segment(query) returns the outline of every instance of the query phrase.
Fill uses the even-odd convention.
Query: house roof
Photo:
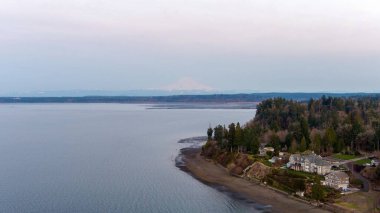
[[[333,175],[337,177],[337,178],[341,180],[345,180],[349,179],[349,176],[344,172],[338,171],[334,171],[336,172],[333,172],[329,174],[328,175],[328,176]]]
[[[265,147],[262,149],[267,150],[274,150],[274,148],[272,147]]]
[[[321,158],[320,159],[316,159],[316,163],[315,161],[316,165],[323,166],[331,166],[331,164],[330,163],[326,161]]]
[[[311,163],[314,163],[319,166],[330,166],[330,163],[326,162],[328,161],[323,160],[321,156],[317,155],[314,153],[305,155],[297,154],[293,154],[291,157],[295,159],[297,161],[303,162],[307,161]]]

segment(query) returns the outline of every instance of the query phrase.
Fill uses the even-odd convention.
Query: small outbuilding
[[[277,157],[276,156],[272,157],[269,161],[268,159],[269,162],[274,164],[275,163],[278,161],[282,160],[282,158],[281,157]]]
[[[372,166],[376,167],[380,165],[378,164],[380,164],[378,159],[374,159],[372,160],[371,161],[371,166]]]
[[[274,148],[272,147],[260,147],[259,150],[260,156],[264,156],[267,155],[267,152],[274,152]]]

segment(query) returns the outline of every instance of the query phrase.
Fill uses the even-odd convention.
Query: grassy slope
[[[336,154],[332,156],[334,157],[334,158],[342,160],[349,160],[357,158],[359,156],[351,155],[337,154]]]

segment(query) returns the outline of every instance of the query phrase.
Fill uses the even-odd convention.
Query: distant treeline
[[[164,96],[96,96],[74,97],[0,97],[0,103],[177,103],[181,102],[196,103],[216,103],[239,102],[260,102],[267,99],[276,98],[283,98],[288,100],[305,101],[312,99],[318,99],[323,96],[334,97],[352,98],[365,96],[370,97],[380,97],[380,93],[255,93],[253,94],[225,94],[203,95],[186,95]]]

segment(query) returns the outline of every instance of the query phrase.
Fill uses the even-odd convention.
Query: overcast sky
[[[177,86],[188,89],[192,87],[205,89],[228,90],[282,91],[301,91],[380,92],[380,0],[320,0],[316,1],[292,0],[111,0],[0,0],[0,93],[59,90],[120,90],[170,88]]]

